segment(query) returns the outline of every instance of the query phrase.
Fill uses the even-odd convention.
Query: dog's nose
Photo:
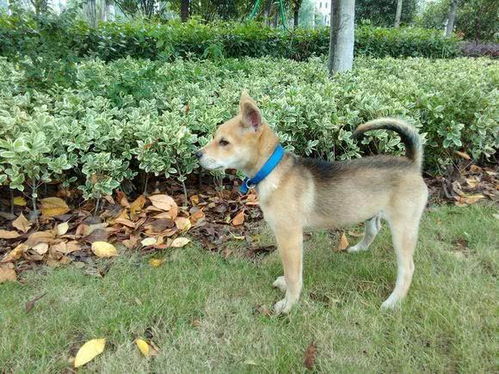
[[[195,157],[199,159],[203,156],[203,152],[202,151],[198,151],[195,153]]]

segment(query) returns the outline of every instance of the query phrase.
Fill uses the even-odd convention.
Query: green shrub
[[[0,140],[0,182],[7,183],[13,188],[22,189],[25,185],[36,186],[43,182],[54,181],[78,185],[87,198],[108,194],[122,183],[139,175],[163,175],[181,180],[194,171],[197,165],[192,153],[206,141],[217,125],[236,114],[241,87],[246,87],[259,103],[266,119],[279,133],[286,148],[299,154],[332,159],[356,158],[362,153],[403,153],[403,148],[396,135],[385,131],[374,132],[360,144],[351,139],[353,128],[365,121],[382,116],[403,117],[418,127],[426,140],[426,170],[431,171],[446,166],[452,159],[454,150],[464,150],[479,160],[494,154],[499,144],[498,109],[499,63],[486,59],[429,60],[420,58],[398,59],[358,59],[353,72],[329,78],[323,60],[314,59],[306,63],[280,59],[255,59],[245,58],[217,62],[207,61],[198,62],[177,60],[173,63],[143,60],[123,59],[107,64],[101,61],[86,61],[76,65],[74,88],[66,88],[55,85],[47,90],[28,90],[23,85],[24,73],[21,66],[0,58]]]
[[[27,55],[34,59],[39,56],[53,56],[48,61],[68,58],[72,63],[76,57],[96,57],[108,61],[126,57],[171,60],[178,58],[259,57],[265,56],[290,58],[302,61],[314,56],[327,54],[329,43],[329,29],[325,27],[316,29],[299,29],[295,31],[286,31],[269,28],[258,23],[228,23],[202,24],[195,20],[185,23],[172,21],[165,24],[150,22],[103,23],[96,29],[89,27],[86,23],[70,21],[65,19],[61,22],[58,17],[40,18],[32,18],[26,15],[0,17],[0,55],[11,56]],[[440,31],[411,28],[378,28],[365,25],[357,28],[356,35],[356,54],[374,57],[421,57],[440,58],[455,57],[459,51],[456,39],[443,37]],[[60,72],[61,66],[46,63],[47,68],[54,71],[55,79]]]

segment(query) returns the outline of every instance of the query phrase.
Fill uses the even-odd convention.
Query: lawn
[[[43,267],[22,274],[21,282],[0,284],[0,373],[57,373],[71,367],[70,358],[86,340],[104,337],[108,340],[105,352],[81,369],[79,373],[190,373],[197,372],[242,373],[249,372],[294,373],[306,371],[304,364],[305,351],[311,342],[316,342],[317,353],[313,371],[328,373],[481,373],[495,371],[498,350],[497,327],[499,221],[495,217],[497,206],[481,204],[463,208],[444,206],[432,208],[425,215],[415,259],[416,269],[413,285],[401,310],[381,313],[379,307],[394,285],[396,268],[386,224],[369,252],[354,254],[333,251],[338,239],[325,232],[316,232],[306,241],[304,290],[300,304],[287,317],[268,316],[256,310],[258,305],[270,306],[282,296],[270,285],[282,271],[276,252],[253,261],[244,256],[244,248],[235,244],[229,256],[208,252],[195,243],[180,249],[162,253],[168,260],[156,269],[148,265],[148,257],[132,254],[99,263],[101,269],[114,262],[104,277],[89,275],[87,268],[78,268],[73,265],[55,269]],[[159,355],[151,359],[142,358],[134,343],[136,337],[151,339],[160,348]],[[28,314],[24,311],[24,303],[43,293],[47,293]],[[262,241],[270,241],[267,229],[262,228]]]

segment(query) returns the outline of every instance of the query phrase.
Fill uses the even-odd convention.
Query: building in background
[[[330,21],[331,1],[329,0],[315,0],[315,4],[316,22],[317,25],[325,25],[329,26],[330,25]]]

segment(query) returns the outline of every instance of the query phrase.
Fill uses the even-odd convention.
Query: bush
[[[329,29],[325,27],[317,29],[299,29],[295,31],[286,31],[269,28],[257,23],[222,23],[206,25],[193,20],[187,23],[172,21],[166,24],[141,22],[115,23],[103,23],[96,29],[90,28],[86,23],[69,21],[65,19],[61,22],[59,17],[32,18],[26,15],[0,17],[0,55],[9,56],[29,55],[32,59],[52,53],[52,59],[58,60],[67,57],[73,62],[75,57],[96,57],[108,61],[126,57],[171,60],[179,58],[255,57],[265,56],[290,58],[302,61],[312,56],[327,54],[329,43]],[[421,57],[440,58],[455,57],[459,51],[457,40],[453,38],[446,38],[438,31],[413,28],[378,28],[365,25],[357,28],[356,37],[356,54],[377,57]],[[55,69],[50,64],[48,69]]]
[[[352,129],[365,121],[382,116],[396,116],[405,118],[419,127],[426,140],[426,168],[433,171],[451,162],[453,150],[464,150],[478,160],[496,153],[499,142],[498,114],[499,102],[498,93],[499,65],[486,59],[431,60],[416,58],[402,61],[394,59],[357,59],[355,71],[329,79],[322,60],[316,59],[303,63],[288,60],[246,59],[227,60],[222,63],[182,61],[167,63],[125,59],[106,64],[101,61],[86,61],[76,65],[74,87],[67,88],[55,85],[46,90],[27,90],[24,84],[25,74],[20,65],[0,59],[0,140],[0,182],[20,190],[28,186],[33,189],[43,183],[62,182],[79,186],[87,199],[108,194],[123,183],[136,177],[154,174],[183,180],[198,166],[191,154],[205,142],[217,125],[235,114],[241,87],[246,87],[258,101],[268,122],[278,131],[285,146],[299,154],[330,159],[346,159],[359,156],[362,149],[376,153],[400,153],[404,150],[396,135],[385,131],[374,132],[359,145],[351,139]],[[24,61],[24,66],[34,62]]]

